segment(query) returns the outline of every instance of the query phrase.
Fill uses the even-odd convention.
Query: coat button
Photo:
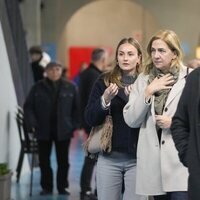
[[[167,106],[164,110],[166,113],[168,110]]]
[[[163,140],[162,143],[162,145],[166,142]]]

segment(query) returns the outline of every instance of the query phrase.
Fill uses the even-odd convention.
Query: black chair
[[[24,154],[29,154],[31,157],[31,170],[30,187],[30,196],[32,196],[32,192],[33,176],[33,167],[34,169],[36,155],[38,155],[38,145],[37,140],[34,134],[35,133],[30,133],[26,130],[24,122],[24,116],[23,109],[20,107],[18,107],[16,115],[16,119],[17,123],[21,147],[18,163],[16,171],[17,172],[16,177],[17,175],[17,183],[19,182],[21,173],[22,163],[23,165]]]

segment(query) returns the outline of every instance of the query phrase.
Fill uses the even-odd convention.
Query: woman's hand
[[[147,97],[151,96],[158,91],[167,89],[171,89],[172,88],[171,84],[174,82],[174,79],[172,75],[171,74],[167,74],[159,78],[156,77],[147,87],[145,91],[145,96]]]
[[[109,104],[113,98],[117,95],[119,87],[118,89],[118,86],[114,83],[115,84],[111,83],[110,83],[109,87],[107,87],[103,94],[103,98],[104,98],[106,104]]]
[[[156,123],[159,127],[163,129],[167,129],[170,128],[172,122],[172,118],[168,116],[164,115],[157,115],[155,116],[156,122]]]
[[[129,95],[132,89],[133,84],[132,86],[132,84],[130,85],[125,87],[124,92],[126,96],[130,96]]]

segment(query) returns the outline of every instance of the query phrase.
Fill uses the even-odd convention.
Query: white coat
[[[124,118],[126,123],[131,127],[141,127],[140,130],[137,151],[137,168],[136,189],[136,193],[144,195],[158,195],[166,193],[164,192],[183,191],[187,191],[188,170],[183,165],[179,160],[178,153],[175,147],[171,134],[170,129],[163,129],[160,144],[158,138],[155,123],[154,96],[152,96],[150,103],[145,103],[144,92],[147,86],[149,75],[140,74],[137,79],[130,94],[128,102],[124,108]],[[175,113],[178,102],[185,84],[187,73],[187,69],[184,65],[180,70],[179,77],[177,81],[173,86],[169,94],[166,102],[164,107],[163,114],[172,117]]]

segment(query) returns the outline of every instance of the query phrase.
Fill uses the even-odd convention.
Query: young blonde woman
[[[130,94],[129,101],[124,109],[124,119],[129,126],[133,128],[142,127],[140,128],[137,152],[137,182],[136,191],[138,194],[153,195],[155,200],[188,200],[187,187],[188,171],[179,160],[177,151],[173,142],[170,129],[172,118],[176,110],[178,102],[185,84],[188,70],[182,63],[182,52],[179,40],[176,34],[170,30],[161,30],[151,38],[147,48],[148,60],[143,73],[137,79]]]
[[[101,125],[110,111],[113,120],[112,151],[109,153],[105,152],[98,154],[97,167],[97,190],[98,200],[138,200],[145,199],[135,193],[136,160],[136,149],[139,129],[130,128],[125,122],[123,118],[123,108],[128,101],[128,97],[131,87],[138,75],[142,61],[142,53],[141,48],[138,42],[132,38],[124,38],[119,43],[116,50],[116,54],[115,58],[116,64],[112,71],[104,74],[98,79],[92,90],[88,104],[85,111],[85,117],[87,122],[92,126]],[[123,195],[122,192],[123,183],[125,188]]]

